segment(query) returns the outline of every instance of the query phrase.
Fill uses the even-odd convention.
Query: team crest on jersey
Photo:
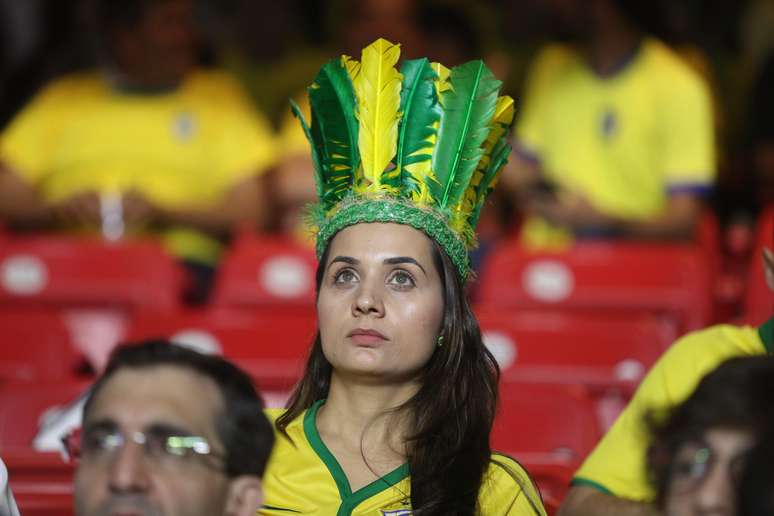
[[[403,509],[399,509],[397,510],[382,510],[381,512],[383,516],[409,516],[413,515],[411,510]]]
[[[172,131],[174,135],[179,141],[184,142],[189,141],[194,135],[196,131],[196,123],[195,118],[192,114],[183,112],[183,113],[178,114],[173,122]]]

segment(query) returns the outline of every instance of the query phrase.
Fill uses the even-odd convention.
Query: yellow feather
[[[436,91],[440,103],[443,105],[442,97],[441,93],[452,88],[449,80],[450,74],[450,70],[440,63],[434,62],[430,64],[431,66],[438,76],[435,81]]]
[[[398,60],[400,53],[399,46],[381,38],[362,50],[360,72],[355,79],[355,90],[358,98],[359,114],[359,144],[364,176],[370,183],[365,189],[376,193],[381,190],[382,176],[397,152],[397,145],[401,82],[403,77],[394,67]]]
[[[495,145],[508,129],[513,121],[515,114],[514,102],[512,98],[508,96],[502,96],[498,98],[493,118],[490,127],[490,131],[482,146],[484,152],[474,173],[462,199],[460,205],[454,208],[459,212],[459,216],[463,218],[467,217],[475,207],[477,199],[476,189],[482,180],[491,160],[491,154]],[[493,187],[495,183],[489,186]]]
[[[361,66],[360,62],[357,61],[346,55],[341,55],[341,62],[343,66],[347,71],[351,81],[355,84],[360,71]]]

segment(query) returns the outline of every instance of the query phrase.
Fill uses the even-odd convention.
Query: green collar
[[[336,483],[342,503],[338,511],[338,516],[349,515],[361,503],[371,497],[395,485],[409,476],[408,464],[403,464],[384,476],[359,489],[353,493],[346,475],[335,457],[322,440],[316,427],[316,418],[319,408],[326,402],[325,398],[317,401],[306,411],[303,424],[306,437],[315,452],[325,464]]]
[[[761,325],[758,329],[758,333],[761,340],[765,348],[768,353],[774,353],[774,316]]]

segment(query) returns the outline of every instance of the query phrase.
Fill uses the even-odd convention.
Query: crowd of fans
[[[389,0],[286,2],[151,0],[11,1],[0,1],[2,48],[0,75],[0,228],[12,235],[41,231],[94,236],[111,241],[138,237],[158,239],[192,276],[190,303],[205,303],[220,258],[237,230],[283,234],[312,245],[303,229],[303,208],[316,197],[308,144],[286,105],[289,97],[300,101],[320,65],[332,55],[352,54],[378,36],[401,42],[405,53],[455,65],[482,54],[517,102],[515,148],[496,199],[487,206],[481,226],[481,250],[515,232],[527,248],[562,250],[578,239],[696,240],[701,219],[710,211],[728,229],[745,220],[750,232],[761,209],[774,201],[774,6],[766,0],[739,3],[641,2],[630,0],[497,1],[480,2]],[[575,476],[560,516],[661,514],[668,515],[774,515],[772,434],[774,325],[770,321],[758,328],[718,325],[681,337],[650,371],[627,408]],[[274,438],[250,379],[229,363],[160,341],[119,349],[93,390],[85,408],[75,488],[78,515],[104,514],[126,503],[171,514],[253,514],[262,501],[262,478]],[[726,253],[740,252],[730,230],[721,243]],[[774,291],[774,261],[767,253],[767,277]],[[150,506],[143,496],[153,488],[162,494]],[[121,457],[105,468],[105,455]],[[8,493],[6,512],[16,510]]]

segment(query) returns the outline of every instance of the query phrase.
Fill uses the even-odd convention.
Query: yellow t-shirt
[[[236,81],[223,72],[199,70],[191,73],[177,89],[162,93],[133,93],[114,89],[100,71],[69,75],[51,83],[15,118],[0,139],[0,159],[36,188],[47,201],[57,201],[87,190],[113,194],[136,189],[164,208],[205,208],[219,203],[234,185],[275,164],[276,151],[270,126],[255,110]],[[161,236],[174,255],[205,263],[213,263],[221,250],[216,241],[190,229],[172,228]]]
[[[322,441],[316,428],[316,414],[323,401],[319,401],[290,423],[286,429],[293,442],[279,433],[263,479],[264,504],[257,514],[264,515],[309,514],[340,515],[382,515],[405,516],[410,515],[410,479],[407,465],[405,464],[353,493],[346,476],[335,458]],[[504,515],[546,516],[538,493],[527,474],[517,462],[503,455],[494,454],[479,495],[480,514],[489,516]],[[272,422],[282,413],[283,409],[269,409],[266,414]]]
[[[631,220],[640,220],[656,215],[663,208],[670,193],[707,190],[712,184],[715,171],[712,112],[710,96],[705,82],[663,44],[655,39],[645,38],[637,51],[623,67],[611,76],[601,77],[593,72],[577,52],[565,45],[549,45],[538,55],[529,75],[521,114],[516,127],[517,151],[538,161],[549,180],[563,189],[584,195],[595,208],[608,215]]]
[[[758,328],[720,325],[688,334],[677,341],[658,361],[644,379],[631,401],[608,432],[592,452],[574,476],[573,485],[588,485],[615,496],[640,501],[651,501],[655,493],[648,481],[646,469],[646,452],[651,438],[644,417],[651,410],[659,411],[673,407],[684,401],[693,391],[703,376],[728,359],[739,356],[755,355],[774,352],[774,318]]]

